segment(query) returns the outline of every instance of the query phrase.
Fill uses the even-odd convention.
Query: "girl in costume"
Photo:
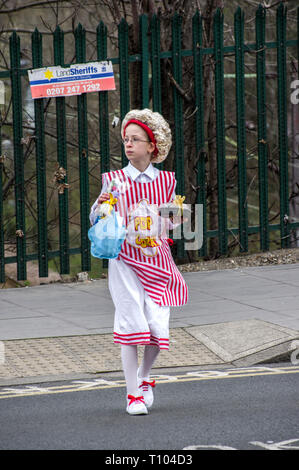
[[[127,411],[130,415],[147,414],[153,402],[153,390],[156,381],[150,379],[150,371],[161,349],[169,349],[169,315],[171,306],[180,306],[186,304],[188,296],[187,286],[173,259],[169,246],[165,224],[165,218],[160,217],[159,208],[175,200],[176,179],[173,172],[160,171],[152,164],[162,162],[168,155],[172,142],[169,125],[161,115],[148,109],[129,111],[122,122],[121,133],[129,164],[122,169],[102,174],[102,192],[91,208],[90,221],[94,223],[97,209],[111,198],[111,192],[117,195],[116,209],[124,219],[128,232],[117,259],[110,259],[108,273],[110,293],[115,307],[114,330],[114,342],[121,344],[121,355],[127,390]],[[138,370],[137,345],[144,345],[144,353],[142,362]]]

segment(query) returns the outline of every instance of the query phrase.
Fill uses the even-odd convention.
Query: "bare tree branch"
[[[131,0],[131,4],[133,19],[133,33],[134,49],[138,47],[139,29],[139,16],[138,1],[136,0]]]
[[[117,20],[118,25],[121,22],[122,16],[121,14],[116,0],[112,0],[113,8],[115,16]]]
[[[71,0],[45,0],[47,1],[43,1],[31,3],[13,8],[4,10],[0,10],[0,14],[7,14],[12,13],[23,10],[29,8],[41,6],[45,6],[54,3],[70,3],[71,5]]]

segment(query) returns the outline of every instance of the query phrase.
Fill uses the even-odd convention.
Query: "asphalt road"
[[[120,451],[138,449],[153,450],[230,449],[247,450],[276,448],[281,449],[299,449],[299,367],[286,363],[243,369],[221,369],[213,371],[199,371],[195,369],[158,378],[155,393],[155,403],[147,416],[131,417],[125,411],[125,391],[123,381],[114,378],[103,380],[98,378],[68,382],[0,387],[0,450],[27,449],[95,449]]]

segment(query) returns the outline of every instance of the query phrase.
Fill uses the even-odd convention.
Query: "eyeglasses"
[[[133,136],[134,137],[125,137],[122,141],[123,145],[125,145],[129,143],[130,141],[133,144],[138,144],[140,142],[151,142],[147,140],[143,140]]]

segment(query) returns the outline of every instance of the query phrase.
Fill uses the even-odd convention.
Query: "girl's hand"
[[[98,204],[102,204],[105,200],[106,201],[110,199],[110,194],[108,193],[103,193],[98,199],[98,201],[97,199]]]

